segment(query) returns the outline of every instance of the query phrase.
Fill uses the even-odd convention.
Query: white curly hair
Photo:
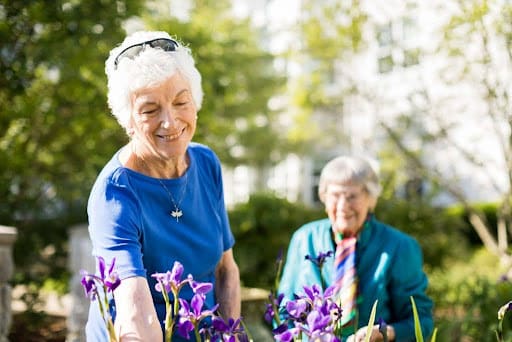
[[[164,81],[178,72],[189,82],[192,97],[198,111],[202,106],[203,93],[201,82],[201,76],[196,66],[190,50],[167,33],[162,31],[138,31],[126,37],[120,45],[111,50],[108,58],[105,63],[105,70],[108,82],[108,104],[112,113],[124,129],[128,131],[132,107],[132,94],[141,89],[154,86]],[[124,49],[133,45],[153,40],[158,38],[171,39],[179,43],[175,51],[168,52],[158,48],[145,47],[138,55],[132,58],[127,57],[119,59],[116,67],[115,60]]]
[[[375,203],[381,192],[381,187],[379,183],[379,176],[368,160],[360,157],[352,156],[339,156],[329,161],[323,168],[320,176],[318,192],[319,197],[322,202],[325,202],[325,195],[329,184],[355,184],[363,186],[372,199],[374,199]]]

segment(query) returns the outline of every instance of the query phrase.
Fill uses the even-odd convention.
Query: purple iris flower
[[[317,266],[321,268],[325,262],[326,258],[331,256],[333,255],[333,251],[330,251],[326,252],[321,252],[315,257],[316,256],[306,255],[305,258],[306,260],[310,260],[312,262]]]
[[[81,282],[84,288],[86,296],[88,296],[91,300],[95,300],[98,294],[98,283],[101,286],[105,286],[107,292],[112,292],[120,285],[121,281],[118,275],[114,270],[115,264],[115,258],[113,258],[109,269],[107,273],[105,272],[106,268],[106,263],[104,258],[100,256],[98,259],[98,264],[99,276],[91,274],[86,271],[81,270],[82,278]]]
[[[322,289],[318,284],[314,284],[311,286],[304,286],[303,288],[306,295],[313,304],[318,298],[324,298],[322,297],[323,293]]]
[[[276,299],[272,291],[269,295],[269,299],[270,303],[266,304],[266,310],[264,314],[264,318],[266,322],[271,323],[275,317],[276,313],[277,315],[279,313],[274,312],[274,307],[279,308],[283,299],[284,299],[284,294],[280,293]]]
[[[307,320],[307,324],[300,324],[299,329],[312,341],[324,341],[329,342],[340,341],[335,335],[333,326],[331,323],[331,319],[329,315],[325,315],[315,310],[314,310],[309,313]]]
[[[332,297],[336,294],[337,286],[336,284],[333,285],[328,287],[324,292],[323,297],[327,299]]]
[[[309,306],[308,302],[304,299],[296,299],[298,300],[288,301],[285,306],[288,313],[290,317],[291,318],[295,320],[299,320],[304,318],[310,306]]]
[[[248,337],[240,323],[241,323],[241,318],[234,320],[233,318],[229,318],[227,322],[220,317],[214,317],[212,323],[213,328],[214,332],[214,336],[213,341],[232,342],[236,342],[237,340],[240,342],[248,341]]]
[[[192,322],[189,320],[184,319],[182,322],[180,318],[180,321],[178,322],[177,329],[178,333],[183,337],[188,340],[190,339],[190,331],[191,333],[194,329],[194,326]]]
[[[315,310],[308,315],[307,319],[307,323],[309,327],[309,329],[312,335],[312,338],[315,332],[320,332],[325,330],[330,324],[330,318],[328,315],[324,315],[319,312]]]
[[[292,328],[288,328],[288,324],[287,323],[283,323],[272,331],[275,339],[277,341],[285,342],[289,342],[293,341],[294,337],[298,336],[299,332],[298,328],[294,327]]]
[[[90,275],[85,271],[81,271],[82,275],[82,277],[81,282],[83,286],[85,291],[85,295],[90,298],[93,302],[96,298],[97,290],[95,279],[92,275]]]
[[[114,270],[116,258],[113,258],[109,269],[107,274],[105,274],[105,266],[106,266],[104,258],[100,257],[98,257],[99,261],[99,265],[100,275],[108,291],[113,291],[119,286],[121,281],[118,275]]]
[[[171,292],[171,273],[172,272],[168,271],[165,273],[155,273],[151,275],[151,276],[157,280],[157,282],[155,286],[156,291],[161,292],[165,291],[166,293]]]
[[[178,292],[181,287],[186,283],[190,283],[190,279],[188,279],[181,281],[184,269],[183,265],[177,261],[175,261],[172,270],[165,273],[155,273],[150,275],[157,280],[157,284],[155,285],[155,289],[159,292],[163,292],[162,285],[167,293],[173,291]]]
[[[191,275],[188,276],[188,277],[190,285],[194,293],[204,295],[210,292],[213,288],[213,284],[211,283],[206,282],[202,283],[195,281],[193,279]]]
[[[98,260],[98,266],[101,279],[101,280],[107,288],[108,291],[113,291],[119,286],[120,282],[117,272],[114,272],[115,263],[116,259],[114,258],[113,258],[109,269],[107,274],[105,274],[106,264],[105,259],[99,255]]]
[[[198,326],[201,320],[209,316],[213,316],[214,312],[218,307],[217,303],[212,309],[208,310],[202,310],[204,304],[205,296],[197,292],[191,299],[190,303],[182,298],[179,298],[180,306],[179,313],[178,327],[178,331],[180,335],[188,339],[189,337],[189,332],[194,330],[195,327]]]

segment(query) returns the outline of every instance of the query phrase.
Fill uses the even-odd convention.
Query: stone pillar
[[[95,272],[95,260],[92,255],[92,245],[88,233],[88,229],[86,224],[82,224],[70,228],[69,233],[69,266],[71,274],[70,285],[70,310],[67,319],[67,342],[80,342],[85,341],[85,325],[87,320],[90,301],[86,296],[81,281],[81,276],[80,271],[85,270],[92,273]]]
[[[14,270],[14,264],[12,254],[12,248],[17,236],[17,229],[13,227],[1,226],[0,224],[0,342],[7,342],[12,320],[11,303],[12,305],[12,289],[8,281],[9,281],[13,274]]]

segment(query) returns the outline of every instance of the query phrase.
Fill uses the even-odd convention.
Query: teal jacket
[[[423,269],[422,251],[417,241],[408,235],[379,221],[372,217],[368,226],[362,230],[358,238],[356,253],[357,273],[359,280],[358,315],[358,327],[367,326],[374,301],[378,300],[376,319],[382,318],[386,323],[394,327],[397,342],[415,341],[413,313],[410,296],[413,296],[418,312],[424,338],[428,338],[433,331],[432,301],[425,293],[428,281]],[[290,242],[278,292],[284,294],[286,300],[292,300],[294,293],[301,294],[305,285],[321,284],[322,277],[327,286],[332,285],[334,256],[327,258],[320,274],[319,268],[310,261],[305,259],[306,254],[315,257],[320,254],[335,250],[330,219],[324,219],[305,224],[294,233]]]

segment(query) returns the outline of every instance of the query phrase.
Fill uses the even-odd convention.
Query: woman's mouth
[[[185,129],[184,127],[182,130],[174,134],[162,135],[156,135],[160,138],[166,141],[172,141],[177,139],[184,133]]]

